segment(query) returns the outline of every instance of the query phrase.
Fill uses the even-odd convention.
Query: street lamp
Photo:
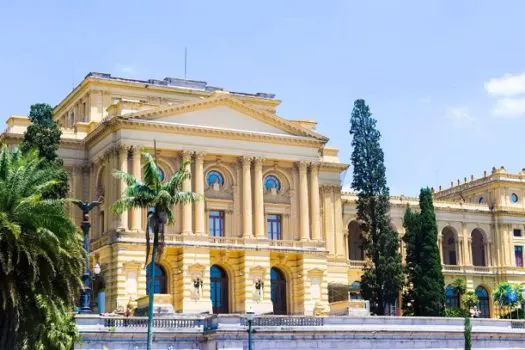
[[[71,201],[78,206],[82,212],[82,219],[81,228],[83,232],[83,247],[86,253],[85,269],[82,278],[84,288],[81,293],[80,300],[80,309],[79,313],[92,313],[91,304],[91,286],[92,280],[90,271],[89,266],[89,230],[91,226],[88,213],[94,208],[100,205],[101,201],[93,201],[89,203],[78,200]],[[100,265],[98,269],[100,273]]]
[[[248,311],[245,316],[248,323],[248,350],[252,350],[252,321],[254,320],[255,314],[253,311]]]

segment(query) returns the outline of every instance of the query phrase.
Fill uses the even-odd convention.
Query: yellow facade
[[[55,109],[55,118],[64,129],[59,153],[71,174],[71,196],[85,200],[102,198],[103,204],[90,215],[92,224],[90,247],[93,264],[99,263],[106,281],[106,303],[109,310],[122,309],[130,302],[140,307],[145,295],[146,277],[144,266],[146,213],[136,209],[117,216],[109,208],[126,187],[111,174],[117,168],[141,176],[141,152],[152,152],[155,139],[158,163],[167,178],[186,161],[190,161],[191,178],[183,188],[201,194],[204,200],[174,208],[176,223],[166,229],[166,245],[159,263],[165,275],[161,283],[165,289],[155,297],[156,302],[169,305],[177,312],[192,313],[213,312],[212,297],[220,284],[223,304],[219,312],[240,313],[252,310],[258,313],[284,312],[290,314],[312,314],[328,312],[328,283],[350,284],[359,279],[366,258],[360,250],[356,221],[355,195],[341,191],[340,175],[349,166],[340,162],[337,149],[326,147],[328,139],[315,131],[316,122],[287,120],[275,114],[280,101],[270,94],[251,94],[230,92],[196,81],[173,79],[140,81],[112,77],[108,74],[90,73]],[[525,232],[519,237],[514,237],[515,230],[525,230],[525,174],[509,175],[502,169],[495,169],[480,180],[472,180],[435,193],[440,246],[447,282],[456,277],[465,277],[470,290],[482,285],[490,294],[497,283],[508,280],[517,283],[525,282],[524,269],[516,266],[514,247],[525,245]],[[29,122],[25,116],[12,116],[1,139],[8,144],[18,144]],[[391,217],[393,227],[403,234],[402,218],[407,205],[417,208],[417,198],[392,197]],[[282,298],[277,308],[272,302],[272,285]],[[71,215],[80,225],[80,212],[72,206]],[[218,173],[221,181],[210,182],[211,173]]]

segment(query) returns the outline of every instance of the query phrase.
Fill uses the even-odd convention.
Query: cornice
[[[75,139],[61,138],[60,141],[60,146],[69,146],[71,147],[66,147],[64,148],[76,149],[80,149],[84,150],[83,144],[84,142],[83,140]],[[17,133],[16,133],[5,132],[0,135],[0,142],[3,142],[5,140],[13,140],[17,142],[18,143],[22,141],[24,136],[23,134]]]
[[[126,119],[143,119],[150,120],[165,116],[182,114],[201,110],[217,106],[227,106],[235,110],[253,117],[263,122],[271,124],[279,128],[297,135],[309,137],[322,141],[326,143],[328,138],[298,125],[267,111],[256,108],[247,104],[241,100],[228,94],[214,96],[206,99],[169,106],[165,106],[133,113],[123,116]]]
[[[100,125],[90,134],[86,138],[86,143],[89,145],[95,142],[103,136],[120,128],[149,131],[154,130],[164,130],[170,132],[174,132],[178,134],[199,136],[231,139],[247,141],[256,141],[270,143],[275,143],[308,147],[320,147],[322,142],[315,139],[296,136],[288,136],[273,134],[267,134],[254,132],[219,129],[214,128],[158,122],[144,121],[138,119],[130,120],[121,119],[120,117],[110,119]]]

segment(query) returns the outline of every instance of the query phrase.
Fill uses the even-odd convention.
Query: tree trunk
[[[147,341],[147,350],[151,350],[152,346],[153,326],[154,298],[155,274],[155,262],[158,245],[159,225],[153,225],[154,231],[154,239],[152,253],[152,257],[150,265],[150,278],[148,288],[149,303],[148,306],[148,318]]]

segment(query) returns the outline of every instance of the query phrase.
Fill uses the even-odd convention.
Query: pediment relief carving
[[[233,200],[233,196],[234,192],[232,188],[226,188],[218,186],[212,186],[214,185],[207,187],[205,190],[205,198],[220,199]]]

